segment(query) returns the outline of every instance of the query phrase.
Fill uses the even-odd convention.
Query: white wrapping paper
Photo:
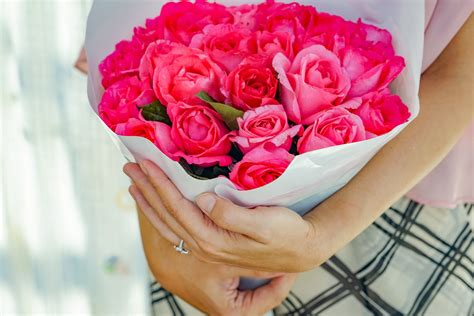
[[[118,136],[105,125],[115,143],[129,160],[141,161],[143,159],[151,160],[161,167],[186,198],[192,200],[201,193],[212,191],[243,206],[272,205],[287,206],[302,215],[345,185],[383,146],[397,135],[409,122],[396,128],[389,133],[366,141],[323,149],[296,156],[284,174],[275,181],[263,187],[248,191],[237,191],[228,178],[219,178],[208,180],[200,180],[188,175],[180,165],[163,154],[148,140],[140,137]],[[340,15],[348,19],[354,20],[361,18],[366,22],[388,29],[392,33],[397,54],[404,57],[407,66],[391,87],[393,92],[399,94],[412,113],[410,121],[416,117],[419,111],[418,93],[422,60],[424,23],[424,0],[304,0],[297,2],[307,5],[314,5],[318,10]],[[146,18],[158,16],[162,5],[167,1],[157,0],[95,0],[88,19],[85,45],[89,64],[88,94],[91,107],[97,114],[97,107],[103,93],[98,65],[113,50],[116,43],[123,39],[130,39],[133,33],[133,27],[144,24]],[[253,288],[263,283],[261,280],[245,280],[240,288]],[[232,5],[263,2],[254,0],[248,1],[219,1],[223,4]]]
[[[344,186],[372,157],[377,151],[400,132],[408,123],[396,128],[389,133],[366,141],[322,149],[297,156],[282,176],[275,181],[263,187],[248,191],[238,191],[228,179],[224,178],[201,180],[191,177],[177,162],[171,160],[163,154],[147,139],[136,137],[116,135],[104,124],[115,142],[127,159],[137,161],[148,159],[159,165],[175,184],[186,198],[192,200],[202,192],[212,191],[243,206],[270,205],[280,205],[289,207],[301,214],[307,211]],[[419,110],[418,92],[422,59],[424,22],[424,0],[303,0],[301,4],[314,5],[318,10],[340,15],[348,19],[355,20],[360,17],[366,22],[388,29],[392,33],[397,54],[405,58],[407,66],[391,87],[393,92],[399,94],[412,113],[410,121],[415,118]],[[88,19],[85,45],[89,64],[88,91],[90,104],[96,113],[103,91],[98,65],[113,50],[116,43],[123,39],[131,38],[134,26],[143,25],[146,18],[156,17],[165,1],[127,0],[110,1],[104,0],[95,0]],[[221,1],[222,4],[233,5],[244,3],[258,3],[262,1]]]

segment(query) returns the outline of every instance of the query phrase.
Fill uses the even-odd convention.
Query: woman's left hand
[[[232,265],[254,270],[281,272],[300,272],[309,270],[318,265],[317,237],[318,231],[311,222],[307,221],[295,212],[283,207],[258,207],[250,209],[238,206],[227,200],[210,193],[204,193],[196,198],[196,204],[184,198],[176,187],[159,167],[149,161],[144,161],[140,164],[129,163],[124,166],[124,172],[134,181],[129,190],[140,208],[161,235],[173,244],[178,245],[181,239],[185,241],[185,248],[204,261]]]

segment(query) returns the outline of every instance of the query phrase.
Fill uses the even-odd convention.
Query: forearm
[[[397,137],[385,146],[364,168],[352,181],[305,217],[314,224],[319,234],[318,245],[314,245],[314,250],[322,256],[315,259],[318,265],[350,241],[375,220],[378,216],[424,177],[444,158],[460,137],[473,119],[472,90],[473,77],[471,72],[474,67],[470,53],[473,47],[472,40],[466,40],[472,33],[472,19],[470,19],[445,51],[428,71],[422,77],[420,91],[421,112],[417,118]]]

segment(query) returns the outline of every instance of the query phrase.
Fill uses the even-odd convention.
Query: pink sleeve
[[[435,169],[406,195],[417,202],[437,207],[454,208],[457,204],[466,202],[473,203],[474,199],[474,150],[474,122],[472,122],[464,135],[447,156]],[[426,14],[425,44],[423,66],[423,71],[430,66],[446,47],[470,15],[472,13],[474,0],[426,0],[425,10]]]
[[[427,69],[437,58],[459,30],[468,18],[472,12],[474,7],[474,0],[426,0],[425,3],[426,21],[423,63],[423,71]]]

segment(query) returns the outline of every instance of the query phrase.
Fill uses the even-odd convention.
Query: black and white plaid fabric
[[[351,315],[474,315],[473,298],[474,283],[473,278],[473,261],[472,204],[460,205],[454,209],[434,208],[403,198],[388,210],[358,237],[319,268],[305,273],[301,274],[290,294],[282,304],[274,311],[274,315],[334,315],[338,316]],[[197,311],[155,283],[151,287],[152,306],[155,315],[201,315]]]

